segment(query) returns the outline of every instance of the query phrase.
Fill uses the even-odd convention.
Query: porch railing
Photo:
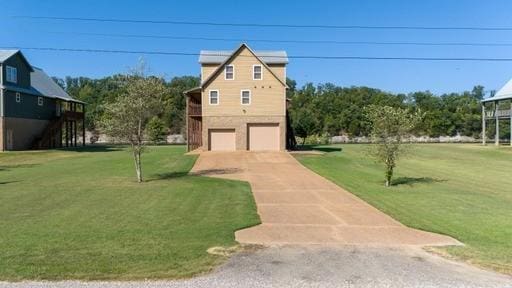
[[[189,116],[201,116],[202,114],[202,109],[200,100],[195,99],[193,98],[189,98],[188,113]]]
[[[507,118],[511,117],[512,111],[509,109],[503,109],[501,110],[494,110],[486,111],[486,118],[495,118],[496,116],[499,118]]]

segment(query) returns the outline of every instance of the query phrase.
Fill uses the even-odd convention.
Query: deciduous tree
[[[365,108],[366,116],[370,123],[371,129],[370,133],[373,145],[370,146],[370,153],[377,161],[385,165],[385,185],[390,186],[392,180],[394,169],[400,156],[402,156],[406,150],[406,146],[404,146],[404,140],[410,133],[417,123],[420,121],[421,117],[419,112],[412,113],[406,109],[387,106],[372,105]]]
[[[134,160],[137,179],[139,183],[143,181],[142,170],[142,162],[141,157],[144,150],[145,143],[147,125],[150,119],[161,112],[161,100],[166,93],[166,89],[163,79],[155,77],[146,77],[144,74],[145,68],[142,62],[131,74],[125,76],[125,93],[117,97],[115,101],[109,103],[104,106],[104,113],[101,122],[102,131],[113,138],[130,144]]]

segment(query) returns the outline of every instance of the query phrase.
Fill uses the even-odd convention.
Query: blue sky
[[[315,24],[325,25],[490,26],[512,27],[512,1],[506,0],[482,1],[474,0],[447,1],[443,0],[415,1],[400,0],[308,1],[155,1],[113,1],[88,0],[18,1],[0,0],[1,14],[11,16],[15,15],[114,18],[250,23]],[[235,38],[254,38],[302,40],[458,42],[475,42],[512,43],[512,31],[411,31],[300,29],[249,27],[211,27],[199,26],[74,22],[13,18],[4,18],[0,32],[0,46],[74,48],[197,52],[202,49],[233,49],[240,43],[214,41],[120,38],[77,35],[76,32]],[[394,92],[406,92],[428,90],[438,93],[468,90],[478,83],[489,89],[498,89],[512,77],[512,62],[424,62],[292,59],[288,68],[288,76],[302,85],[307,82],[320,83],[331,82],[342,86],[363,85]],[[455,47],[304,44],[248,42],[254,50],[284,49],[291,55],[446,57],[461,57],[512,58],[512,47]],[[23,52],[33,65],[41,67],[54,76],[79,76],[98,77],[125,72],[136,63],[140,55],[100,54],[69,52],[55,52],[27,50]],[[145,55],[153,73],[167,77],[200,74],[196,56],[171,56]]]

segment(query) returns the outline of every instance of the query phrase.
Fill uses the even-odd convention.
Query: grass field
[[[131,154],[119,148],[100,147],[65,151],[0,153],[0,280],[43,279],[121,279],[174,278],[185,277],[207,271],[224,259],[205,252],[209,247],[235,245],[234,230],[260,223],[248,183],[195,176],[187,176],[188,172],[195,162],[195,156],[184,156],[185,148],[181,146],[151,147],[143,159],[144,171],[147,183],[136,184]]]
[[[455,257],[485,267],[512,274],[512,151],[511,147],[496,148],[491,146],[444,144],[415,145],[408,157],[399,161],[394,186],[389,188],[384,187],[384,168],[367,157],[367,145],[356,145],[320,146],[314,148],[330,152],[321,156],[297,156],[304,165],[341,186],[408,226],[452,236],[466,244],[466,247],[451,247],[442,250]]]

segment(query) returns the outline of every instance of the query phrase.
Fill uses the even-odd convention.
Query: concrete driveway
[[[423,246],[458,245],[462,244],[451,237],[408,228],[331,182],[304,167],[288,153],[280,152],[205,152],[201,154],[191,172],[202,175],[248,181],[252,188],[262,222],[263,224],[236,232],[237,242],[269,245],[278,244],[328,244],[392,246],[408,245]]]

